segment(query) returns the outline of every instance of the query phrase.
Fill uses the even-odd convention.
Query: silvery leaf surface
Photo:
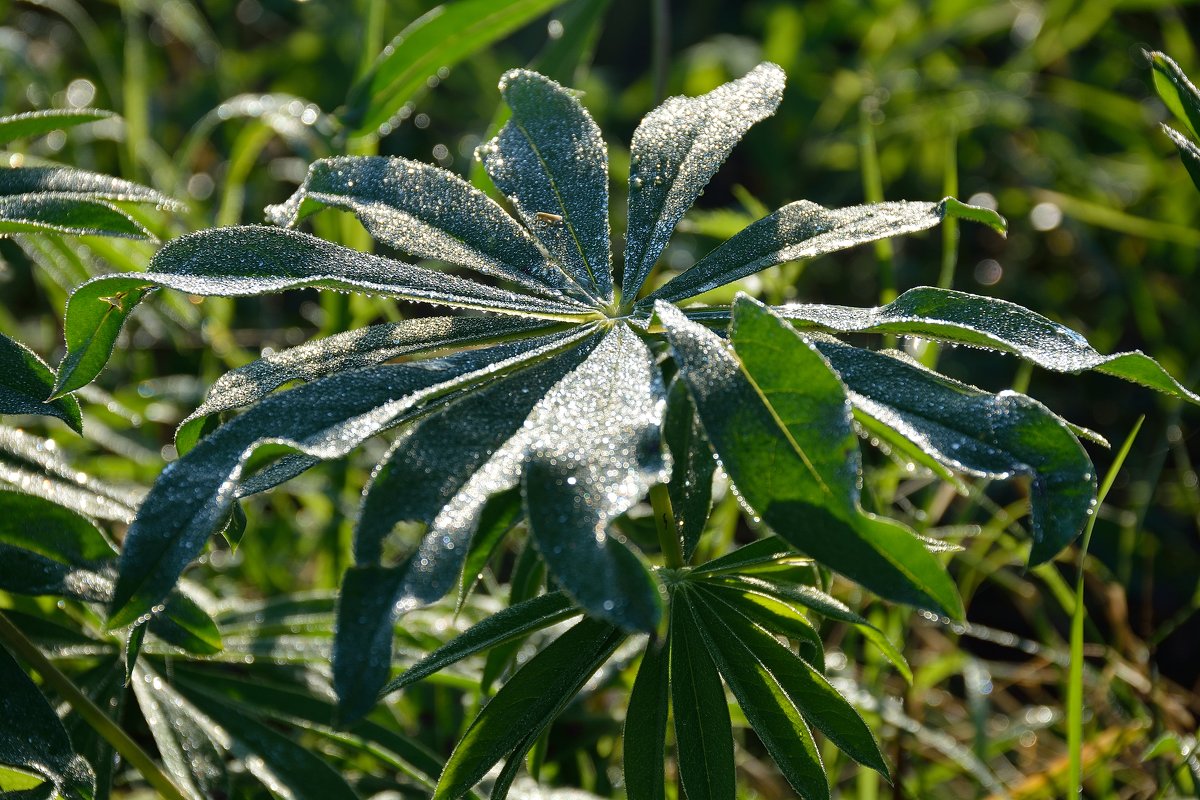
[[[144,227],[107,201],[72,195],[43,193],[0,196],[0,235],[26,233],[53,233],[80,236],[113,236],[137,239],[149,239],[154,238]]]
[[[197,295],[252,296],[306,287],[317,287],[378,294],[414,301],[547,319],[580,320],[588,311],[574,302],[549,300],[511,292],[434,270],[352,250],[303,233],[265,226],[246,226],[202,231],[171,241],[155,255],[147,272],[103,276],[81,285],[69,298],[65,319],[66,356],[59,368],[56,392],[62,394],[87,384],[98,374],[109,357],[125,319],[149,289],[161,286]]]
[[[1000,232],[1005,230],[1004,220],[991,210],[965,205],[950,197],[938,203],[898,201],[830,209],[805,200],[794,202],[755,222],[700,259],[697,263],[646,297],[640,304],[647,309],[657,300],[676,302],[719,287],[777,264],[827,254],[865,243],[932,228],[948,216],[984,222]]]
[[[96,109],[82,108],[80,109],[48,109],[21,113],[0,118],[0,144],[6,144],[17,139],[25,139],[95,121],[114,118],[113,112]]]
[[[149,203],[172,208],[181,208],[180,203],[151,188],[110,176],[68,167],[42,166],[34,167],[0,168],[0,196],[47,194],[87,199]]]
[[[54,374],[45,362],[31,350],[19,342],[0,333],[0,414],[26,414],[50,416],[60,419],[77,432],[82,431],[82,418],[78,401],[72,397],[64,397],[51,402],[46,402],[53,388]]]
[[[586,299],[557,264],[549,260],[535,238],[489,197],[459,177],[439,167],[401,158],[344,156],[314,161],[302,186],[284,204],[267,208],[268,217],[276,224],[294,227],[299,221],[326,206],[352,211],[376,240],[414,256],[458,265],[520,284],[525,289],[557,301],[567,300],[562,293],[576,293],[576,299]]]
[[[773,114],[781,99],[785,80],[782,68],[765,62],[743,77],[696,98],[673,97],[645,116],[639,125],[632,139],[628,219],[622,292],[625,302],[634,300],[677,225],[743,135],[754,124]]]
[[[480,148],[478,154],[496,187],[510,199],[521,219],[545,245],[550,254],[580,289],[600,302],[610,302],[613,296],[608,211],[608,162],[606,148],[597,125],[572,92],[547,77],[525,70],[511,70],[501,77],[500,90],[513,114],[497,137]]]
[[[399,356],[413,356],[431,351],[484,343],[502,338],[545,333],[556,323],[536,319],[482,316],[478,317],[423,317],[392,323],[382,323],[337,334],[273,353],[222,375],[209,390],[202,405],[180,423],[176,436],[177,445],[182,453],[194,446],[208,416],[256,402],[286,383],[293,381],[309,382],[336,372],[372,366]]]
[[[676,308],[660,302],[656,307],[707,434],[744,503],[769,526],[792,545],[884,597],[961,616],[961,600],[941,564],[904,524],[864,512],[859,504],[858,472],[860,457],[844,387],[825,359],[784,322],[755,302],[743,297],[735,309],[731,348],[714,333],[689,320]]]
[[[1091,347],[1082,335],[1031,310],[1007,301],[946,289],[920,287],[908,290],[891,303],[881,307],[865,308],[816,304],[790,304],[772,308],[773,313],[797,325],[833,333],[888,333],[912,336],[1012,353],[1046,369],[1071,373],[1094,370],[1128,380],[1193,403],[1200,403],[1200,397],[1183,387],[1155,361],[1138,350],[1104,356]],[[697,309],[688,313],[691,318],[711,324],[731,318],[728,309]]]
[[[1032,398],[1010,390],[992,394],[952,380],[909,361],[820,338],[815,344],[848,388],[855,407],[908,438],[922,450],[953,469],[983,478],[1004,479],[1019,475],[1030,476],[1034,546],[1029,560],[1035,565],[1050,559],[1070,543],[1082,529],[1095,501],[1096,479],[1092,462],[1066,423]]]
[[[410,364],[384,365],[335,375],[268,398],[203,439],[181,459],[169,465],[159,477],[126,535],[109,625],[126,625],[151,612],[212,534],[220,530],[229,514],[245,462],[257,447],[267,443],[283,445],[311,457],[326,459],[343,456],[364,440],[410,416],[441,398],[569,346],[580,336],[567,333],[492,347]]]

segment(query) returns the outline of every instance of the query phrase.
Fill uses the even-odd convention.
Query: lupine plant
[[[256,775],[296,796],[354,797],[345,779],[255,716],[267,715],[380,757],[438,798],[466,797],[486,778],[493,797],[503,797],[549,727],[597,673],[638,664],[624,719],[625,790],[631,800],[665,797],[667,742],[673,738],[681,786],[691,800],[735,796],[734,745],[726,689],[800,797],[830,797],[817,732],[859,764],[890,777],[891,769],[867,723],[826,676],[819,618],[856,625],[901,675],[912,676],[895,644],[829,591],[832,572],[889,601],[960,619],[964,609],[944,562],[955,546],[863,508],[860,439],[866,438],[959,488],[967,478],[1027,481],[1031,510],[1029,564],[1044,564],[1074,540],[1094,509],[1097,481],[1080,436],[1103,442],[1020,392],[987,392],[933,371],[899,351],[853,346],[845,333],[911,337],[1008,353],[1055,372],[1097,370],[1196,403],[1199,399],[1139,351],[1103,356],[1071,329],[1008,302],[944,289],[916,287],[877,309],[802,303],[768,306],[742,294],[727,306],[697,304],[698,297],[776,265],[929,229],[952,217],[1006,230],[998,213],[957,201],[879,203],[832,210],[802,199],[765,216],[675,275],[658,264],[673,231],[743,134],[777,108],[785,86],[782,69],[766,64],[700,98],[674,97],[645,117],[633,136],[624,242],[618,259],[610,234],[609,161],[601,133],[576,94],[534,71],[511,70],[499,85],[512,116],[476,154],[496,191],[491,195],[441,168],[401,158],[346,156],[317,160],[292,198],[266,210],[270,224],[203,230],[165,243],[144,271],[96,277],[71,294],[65,317],[67,353],[56,373],[7,339],[3,413],[49,412],[78,428],[77,393],[103,370],[126,319],[154,289],[237,298],[308,287],[370,294],[462,311],[355,329],[266,356],[224,375],[176,432],[179,457],[125,510],[131,523],[119,552],[77,510],[13,492],[5,518],[44,519],[62,539],[51,546],[4,533],[4,590],[60,594],[107,606],[102,626],[120,643],[116,679],[130,679],[166,766],[168,796],[207,796],[224,780],[224,753],[255,754]],[[231,648],[180,587],[184,572],[220,534],[235,545],[245,526],[240,503],[383,434],[393,439],[363,492],[350,565],[333,608],[324,600],[223,612],[220,631],[289,622],[336,628],[331,656],[336,703],[226,675],[185,660],[169,682],[152,656],[173,645],[199,656]],[[487,652],[486,687],[505,679],[467,728],[444,766],[371,714],[378,702],[468,657]],[[0,207],[7,224],[137,235],[115,200],[167,201],[129,184],[51,173]],[[525,537],[506,606],[395,674],[393,644],[426,607],[452,593],[467,608],[478,576],[509,536]],[[16,690],[5,711],[35,722],[47,749],[30,756],[11,735],[0,746],[0,761],[34,770],[64,797],[87,797],[95,781],[52,711],[14,662],[1,662]],[[697,564],[719,470],[760,538]],[[297,230],[323,208],[353,213],[377,243],[421,263],[351,249]],[[656,536],[640,547],[633,540],[641,501],[647,500]],[[20,557],[55,586],[18,586]],[[395,532],[401,522],[421,525],[420,541],[407,550]],[[532,634],[557,634],[530,658],[515,658]],[[0,184],[15,187],[23,177],[9,169]]]

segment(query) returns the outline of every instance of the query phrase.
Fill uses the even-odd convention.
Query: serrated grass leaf
[[[639,302],[647,309],[657,300],[676,302],[697,295],[778,264],[832,253],[861,244],[928,229],[938,225],[947,215],[976,220],[990,220],[993,227],[1003,229],[1003,223],[994,212],[960,203],[950,197],[939,203],[899,201],[829,209],[806,200],[795,202],[754,223],[719,246],[682,273]]]
[[[479,148],[479,156],[496,187],[510,200],[521,219],[541,241],[569,279],[587,295],[606,303],[613,300],[613,288],[608,217],[608,155],[599,129],[575,95],[548,77],[526,70],[512,70],[501,76],[500,92],[513,114],[496,138]]]
[[[439,780],[432,800],[453,800],[462,796],[496,764],[510,754],[530,735],[545,728],[619,645],[626,636],[609,623],[585,618],[533,657],[509,680],[483,709],[457,743]]]
[[[624,276],[622,286],[624,302],[632,304],[661,254],[674,229],[740,139],[751,126],[774,113],[782,97],[785,79],[783,70],[775,64],[763,63],[741,78],[725,84],[704,95],[695,98],[673,97],[644,117],[632,138]]]

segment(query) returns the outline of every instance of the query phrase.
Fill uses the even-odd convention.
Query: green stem
[[[666,567],[673,569],[678,569],[684,566],[684,561],[680,538],[675,520],[671,501],[667,485],[659,483],[652,487],[649,494],[658,536]]]
[[[189,800],[161,770],[155,762],[111,719],[65,675],[4,615],[0,613],[0,638],[12,651],[41,676],[43,682],[56,692],[132,766],[136,769],[161,796],[170,800]]]
[[[670,19],[669,0],[653,0],[652,15],[652,30],[653,34],[652,55],[652,66],[655,103],[660,104],[665,100],[669,66],[670,34]]]

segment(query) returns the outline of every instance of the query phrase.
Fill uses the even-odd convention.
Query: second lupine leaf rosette
[[[599,129],[574,93],[536,72],[513,70],[499,84],[512,118],[478,153],[505,205],[441,168],[400,158],[344,157],[317,161],[294,196],[267,211],[273,225],[204,230],[167,243],[144,272],[99,277],[71,296],[66,319],[67,353],[57,375],[58,396],[88,384],[104,366],[128,313],[149,291],[161,287],[198,295],[247,296],[307,287],[359,292],[473,312],[372,325],[275,353],[222,376],[176,434],[182,457],[162,473],[126,536],[109,624],[118,627],[146,620],[246,496],[278,485],[323,460],[344,457],[368,438],[394,431],[394,442],[364,491],[350,567],[340,594],[333,678],[347,719],[369,711],[389,676],[394,625],[404,612],[463,590],[507,532],[523,525],[561,593],[545,621],[571,610],[591,617],[573,645],[582,675],[602,661],[629,632],[657,629],[670,596],[693,598],[671,617],[686,632],[711,598],[698,589],[679,590],[611,525],[658,484],[667,484],[684,558],[690,558],[709,512],[714,453],[748,509],[776,534],[771,558],[798,551],[887,599],[958,616],[962,604],[935,548],[899,521],[865,512],[859,503],[859,431],[864,430],[948,480],[1025,476],[1031,480],[1033,563],[1049,560],[1078,534],[1095,498],[1094,471],[1074,428],[1037,402],[1017,392],[989,393],[938,374],[895,353],[851,347],[835,334],[887,332],[1008,352],[1055,371],[1097,369],[1194,402],[1198,400],[1142,353],[1101,356],[1079,335],[1032,311],[1001,301],[942,289],[914,288],[880,309],[801,304],[768,307],[744,296],[728,307],[688,307],[691,298],[771,266],[935,226],[949,215],[1005,229],[996,213],[957,202],[891,202],[832,210],[802,199],[759,220],[671,279],[643,293],[677,224],[747,129],[776,110],[785,79],[777,65],[762,64],[744,77],[697,98],[675,97],[645,117],[632,138],[624,264],[617,281],[610,242],[608,158]],[[352,212],[377,241],[421,263],[358,252],[293,229],[307,217],[329,207]],[[386,540],[402,520],[426,526],[420,545],[399,560],[385,560]],[[437,268],[444,263],[478,274],[476,279]],[[268,443],[274,457],[250,459]]]

